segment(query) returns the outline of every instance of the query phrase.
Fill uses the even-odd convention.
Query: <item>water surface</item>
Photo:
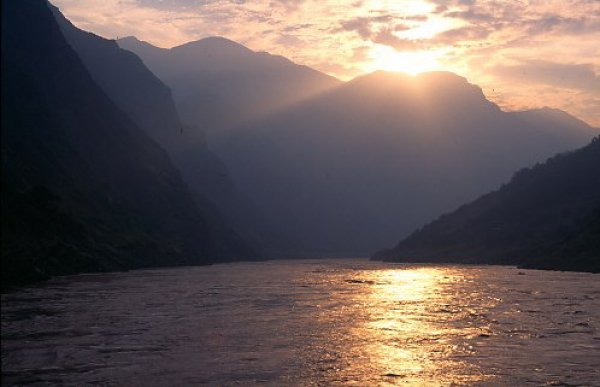
[[[65,277],[2,296],[2,384],[67,385],[91,384],[140,386],[157,385],[315,385],[427,385],[436,386],[465,385],[600,386],[600,276],[592,274],[521,270],[507,267],[397,265],[359,260],[306,261],[247,263]]]

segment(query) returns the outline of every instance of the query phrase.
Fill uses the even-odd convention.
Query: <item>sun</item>
[[[402,72],[414,75],[424,72],[430,71],[443,70],[444,67],[439,60],[444,54],[443,50],[411,51],[398,51],[390,47],[381,45],[375,45],[369,52],[370,61],[365,66],[365,71],[368,72],[379,70],[398,72]]]

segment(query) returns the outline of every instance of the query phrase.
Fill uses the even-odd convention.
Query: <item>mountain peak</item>
[[[127,36],[122,38],[116,39],[117,45],[122,48],[131,51],[135,52],[136,49],[140,50],[144,50],[148,52],[159,52],[166,51],[166,49],[159,47],[155,46],[148,42],[140,39],[134,36]]]
[[[252,53],[253,51],[243,45],[224,37],[218,36],[209,37],[194,41],[188,42],[172,48],[173,51],[190,50],[206,50],[222,52],[227,52]]]
[[[430,95],[432,100],[437,100],[452,101],[453,106],[458,101],[462,101],[466,103],[473,103],[488,102],[480,88],[468,82],[466,78],[451,72],[443,71],[427,72],[416,75],[410,75],[406,73],[385,71],[380,70],[355,78],[347,83],[347,87],[363,89],[366,92],[378,92],[419,96]]]
[[[127,36],[122,38],[116,39],[120,42],[133,43],[145,43],[142,41],[134,36]]]

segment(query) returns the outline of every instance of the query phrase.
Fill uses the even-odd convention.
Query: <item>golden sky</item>
[[[133,36],[161,47],[170,47],[209,36],[223,36],[241,43],[255,51],[264,51],[285,56],[298,63],[307,65],[345,80],[378,69],[412,73],[435,70],[452,71],[481,86],[488,97],[506,110],[514,110],[547,106],[562,109],[600,128],[600,0],[281,0],[51,0],[76,26],[109,38]]]

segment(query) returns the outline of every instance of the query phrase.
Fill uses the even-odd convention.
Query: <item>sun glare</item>
[[[365,71],[370,72],[380,70],[409,73],[407,74],[414,75],[429,71],[442,70],[444,66],[439,62],[439,58],[443,55],[443,50],[413,51],[398,51],[388,46],[376,45],[371,50],[369,54],[371,62],[366,65]]]

